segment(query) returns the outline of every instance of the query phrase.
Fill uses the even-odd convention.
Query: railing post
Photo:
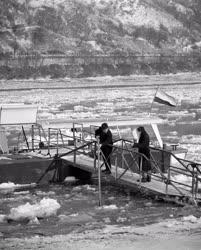
[[[81,124],[81,142],[83,142],[84,138],[84,131],[83,124]]]
[[[40,141],[41,143],[41,131],[40,126],[36,125],[38,126],[38,129]]]
[[[171,177],[170,172],[170,165],[168,169],[168,174],[166,182],[166,195],[168,195],[168,186],[170,182],[170,175]]]
[[[121,167],[124,168],[124,164],[123,153],[124,153],[123,148],[123,141],[122,139],[121,152]]]
[[[65,145],[62,132],[61,133],[61,129],[59,129],[60,136],[62,141],[63,146],[65,146]]]
[[[57,138],[56,136],[57,144],[57,152],[56,150],[57,154],[58,156],[59,150],[59,144],[58,146],[59,142],[59,138],[58,131],[57,129]]]
[[[140,167],[139,165],[140,169],[139,168],[140,172],[140,185],[142,181],[142,163],[143,159],[141,155],[140,157]]]
[[[198,186],[198,174],[197,169],[196,167],[195,176],[195,197],[197,200]]]
[[[115,164],[115,180],[117,180],[118,176],[118,170],[117,163],[118,157],[117,159],[117,155],[116,153]]]
[[[48,128],[48,155],[50,155],[50,146],[51,140],[50,135],[51,137],[50,132],[50,128]]]
[[[32,136],[32,151],[34,151],[34,125],[32,125],[32,132],[31,130]]]
[[[193,171],[192,176],[192,197],[194,200],[195,196],[195,183],[196,185],[195,180],[195,169],[193,165],[192,167]]]
[[[94,145],[94,169],[96,169],[96,165],[97,155],[97,142],[95,142]],[[92,148],[92,143],[91,146]]]
[[[74,164],[76,164],[76,151],[77,150],[75,150],[73,156],[74,154]],[[74,143],[75,149],[77,148],[76,140],[74,136]],[[73,133],[75,133],[74,130],[73,128]],[[74,128],[74,123],[73,126]]]
[[[97,148],[98,158],[98,184],[99,198],[99,206],[102,206],[102,198],[101,183],[101,171],[100,156],[100,143],[98,138],[97,144],[98,150]]]
[[[75,124],[73,122],[73,135],[74,145],[76,148],[76,144],[75,131]]]

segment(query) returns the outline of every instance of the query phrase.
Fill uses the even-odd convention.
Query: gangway
[[[179,158],[170,151],[159,148],[151,147],[151,159],[147,159],[146,156],[140,153],[136,150],[132,148],[132,142],[121,138],[116,138],[116,140],[112,146],[113,150],[111,156],[112,167],[111,168],[111,177],[115,182],[115,183],[127,186],[131,188],[143,190],[157,195],[166,199],[178,199],[182,201],[190,201],[196,204],[201,204],[201,164]],[[56,153],[50,167],[47,171],[54,169],[55,170],[54,177],[58,175],[58,171],[61,171],[62,167],[72,168],[76,173],[76,169],[93,174],[98,174],[100,180],[101,182],[101,171],[100,171],[104,164],[103,154],[102,154],[99,143],[92,137],[85,140],[83,136],[76,136],[75,134],[71,137],[64,134],[58,130],[57,133],[57,144],[59,141],[59,137],[63,144],[61,148],[57,145],[56,149]],[[142,167],[140,163],[143,158],[150,162],[152,167],[152,181],[144,183],[140,181],[142,174]],[[164,171],[162,159],[157,160],[156,153],[164,155],[165,154],[174,158],[177,163],[176,166],[172,166],[171,161]],[[175,179],[175,175],[182,175],[190,181],[188,183],[184,183]],[[74,143],[70,146],[65,146],[64,137],[67,142],[70,138]],[[58,169],[56,162],[60,164]],[[51,168],[53,164],[55,168]]]

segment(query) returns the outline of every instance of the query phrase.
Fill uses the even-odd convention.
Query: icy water
[[[68,185],[54,185],[43,187],[39,189],[29,190],[9,193],[0,195],[0,214],[9,214],[10,209],[26,203],[28,202],[32,204],[36,203],[45,198],[55,199],[61,206],[56,216],[52,216],[47,218],[42,218],[35,222],[36,221],[31,222],[27,219],[18,221],[7,221],[0,223],[0,231],[3,238],[41,236],[51,236],[57,234],[68,234],[73,232],[82,233],[87,230],[103,229],[105,225],[134,226],[144,226],[162,221],[166,219],[177,218],[191,214],[200,217],[201,213],[199,209],[190,207],[184,208],[170,203],[168,204],[158,200],[152,199],[154,197],[149,197],[142,193],[138,190],[132,191],[123,187],[114,186],[109,183],[103,181],[102,189],[103,207],[99,207],[97,183],[95,182],[90,184]]]
[[[94,179],[93,183],[78,185],[53,185],[27,191],[23,193],[0,193],[0,214],[8,214],[11,208],[30,202],[32,204],[39,201],[45,197],[49,197],[58,201],[61,206],[56,216],[41,219],[36,223],[30,223],[27,221],[16,222],[12,221],[0,223],[0,239],[16,237],[49,236],[73,233],[83,233],[88,230],[102,230],[107,226],[132,226],[137,227],[144,226],[172,218],[179,218],[186,215],[193,214],[199,218],[201,215],[200,209],[189,207],[182,208],[172,204],[167,204],[150,198],[143,194],[137,190],[132,193],[125,188],[113,186],[108,183],[103,183],[103,204],[108,207],[98,208],[98,198],[97,181]],[[143,117],[147,117],[156,89],[157,84],[151,85],[157,79],[157,83],[163,81],[160,77],[148,79],[149,77],[138,79],[138,83],[131,87],[133,79],[128,77],[127,79],[116,79],[107,78],[93,79],[94,87],[87,89],[78,89],[70,88],[74,84],[69,80],[56,81],[55,83],[46,81],[41,83],[36,81],[27,86],[31,89],[25,89],[26,83],[19,81],[10,81],[7,86],[1,82],[2,88],[0,92],[0,103],[30,103],[39,105],[39,118],[47,123],[60,122],[77,118],[88,119],[99,118],[104,119],[116,117],[130,118],[139,116]],[[154,104],[152,113],[166,120],[166,124],[159,126],[164,142],[178,142],[189,150],[188,158],[201,161],[201,128],[201,84],[197,83],[192,87],[190,83],[191,76],[188,75],[188,82],[184,85],[163,86],[161,89],[178,99],[178,107],[172,108]],[[185,81],[185,75],[166,77],[164,81],[176,82],[180,83]],[[112,88],[104,88],[105,82],[116,83]],[[90,81],[81,79],[76,81],[75,85],[79,86],[84,82],[86,83]],[[13,243],[13,247],[1,249],[27,249],[19,246],[17,247]],[[10,87],[10,90],[2,91],[6,87]],[[12,138],[12,133],[8,131],[8,135]],[[191,78],[197,81],[198,76]],[[146,86],[148,81],[150,86]],[[117,86],[121,83],[121,88]],[[37,88],[33,90],[33,85]],[[98,88],[101,84],[102,88]],[[22,90],[14,90],[18,88]]]

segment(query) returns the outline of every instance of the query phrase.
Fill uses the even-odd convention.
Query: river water
[[[39,201],[45,197],[56,199],[61,206],[57,215],[44,219],[40,219],[38,224],[31,224],[26,221],[18,222],[13,221],[0,223],[0,239],[18,237],[22,238],[35,236],[42,237],[67,234],[74,232],[79,233],[83,233],[87,230],[102,230],[106,225],[115,226],[113,225],[139,227],[163,221],[172,218],[179,218],[186,215],[193,214],[200,218],[201,213],[199,209],[190,207],[185,208],[155,200],[136,190],[132,192],[124,188],[111,185],[106,182],[103,185],[103,204],[108,206],[115,205],[115,209],[98,209],[98,199],[97,180],[93,180],[93,183],[83,184],[77,183],[73,184],[44,186],[39,189],[28,190],[23,193],[17,192],[0,193],[0,214],[8,214],[11,208],[24,204],[27,202],[33,203]],[[73,83],[69,80],[59,82],[45,81],[39,84],[37,81],[31,83],[28,89],[24,89],[25,83],[20,81],[10,81],[8,86],[11,90],[0,91],[0,103],[26,103],[37,104],[39,107],[39,118],[43,124],[61,122],[65,124],[65,120],[80,118],[85,119],[92,119],[96,118],[108,121],[116,117],[127,118],[138,117],[147,117],[156,89],[155,85],[145,86],[147,82],[154,82],[153,78],[149,81],[148,77],[142,77],[138,84],[130,85],[133,79],[129,79],[129,86],[127,86],[128,79],[121,79],[121,87],[118,85],[118,78],[106,80],[110,82],[115,81],[117,86],[110,88],[104,88],[105,78],[94,80],[96,87],[86,89],[62,88],[65,86],[73,87]],[[189,151],[188,158],[200,161],[201,141],[201,84],[191,85],[189,82],[185,85],[164,85],[161,89],[178,100],[178,106],[175,108],[154,104],[152,109],[152,113],[161,118],[167,120],[165,124],[159,126],[162,137],[165,142],[173,142],[180,143],[182,147],[186,147]],[[178,81],[180,83],[185,80],[185,75],[180,76],[171,76],[170,82]],[[13,240],[13,248],[8,244],[6,249],[27,249],[22,247],[16,247]],[[8,137],[13,139],[13,131],[7,131]],[[75,81],[78,86],[84,81],[80,79]],[[164,80],[157,77],[158,81]],[[102,82],[102,88],[98,88]],[[85,85],[88,81],[84,79]],[[191,78],[188,74],[188,81]],[[169,78],[166,76],[166,83]],[[53,87],[59,87],[54,90]],[[32,90],[35,85],[36,89]]]

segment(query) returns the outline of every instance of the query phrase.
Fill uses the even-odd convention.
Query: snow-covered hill
[[[1,41],[0,48],[1,53],[10,52],[20,53],[20,51],[35,50],[47,53],[70,53],[74,52],[89,53],[155,53],[167,51],[172,53],[179,52],[190,52],[194,50],[199,50],[201,38],[200,17],[200,4],[198,0],[185,1],[181,0],[77,0],[8,0],[0,2],[0,26],[1,30],[0,37]]]

